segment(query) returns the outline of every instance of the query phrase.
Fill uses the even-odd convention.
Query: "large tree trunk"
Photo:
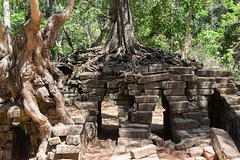
[[[116,53],[117,55],[132,54],[136,54],[141,50],[142,46],[140,45],[135,37],[134,28],[132,22],[132,17],[129,6],[129,0],[110,0],[110,10],[112,22],[111,30],[106,44],[105,45],[105,49],[110,53]]]
[[[62,13],[51,16],[42,30],[40,28],[40,24],[44,16],[40,12],[38,2],[37,0],[30,0],[31,12],[31,17],[24,23],[21,34],[17,33],[13,42],[13,53],[11,56],[11,66],[9,69],[4,66],[0,66],[0,71],[8,71],[9,76],[0,75],[0,80],[7,80],[8,84],[8,88],[5,88],[6,91],[0,94],[0,98],[4,101],[9,100],[9,92],[11,92],[11,96],[17,101],[22,100],[25,112],[30,115],[33,121],[39,123],[39,130],[41,141],[37,155],[37,159],[46,159],[45,154],[48,142],[48,138],[50,138],[52,127],[47,117],[40,112],[38,101],[40,99],[47,103],[51,103],[55,102],[56,108],[61,118],[63,124],[75,124],[66,111],[64,104],[64,98],[61,92],[65,89],[63,84],[64,82],[64,78],[63,73],[54,66],[51,62],[51,49],[56,40],[60,28],[65,22],[69,16],[73,8],[74,0],[70,0],[67,9]],[[5,58],[8,52],[7,37],[4,26],[0,22],[0,55],[2,60]],[[5,100],[1,97],[8,97]],[[56,79],[57,84],[54,83]]]

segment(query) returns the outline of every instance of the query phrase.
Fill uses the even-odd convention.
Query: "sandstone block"
[[[87,121],[86,120],[84,116],[71,116],[71,117],[73,120],[75,124],[83,124]]]
[[[153,64],[148,67],[149,73],[155,73],[165,70],[167,70],[167,64]]]
[[[214,89],[188,89],[187,92],[188,95],[194,95],[192,96],[197,95],[210,95],[214,94]]]
[[[197,144],[202,140],[198,137],[193,137],[195,138],[187,138],[183,140],[179,143],[175,145],[175,149],[178,150],[184,150],[192,147],[196,144]]]
[[[211,83],[215,82],[215,78],[211,77],[197,77],[197,82],[200,83],[207,82],[211,82]]]
[[[187,101],[188,100],[186,96],[168,96],[166,97],[168,101]]]
[[[140,148],[138,148],[134,149],[130,151],[130,154],[132,158],[136,159],[143,158],[156,153],[156,146],[151,144]]]
[[[195,156],[195,160],[207,160],[205,158],[201,156],[197,156],[196,158]]]
[[[173,73],[186,74],[192,74],[192,68],[190,67],[169,67],[168,69],[171,71],[176,71]]]
[[[138,103],[157,103],[159,100],[159,96],[153,96],[147,95],[149,96],[135,96],[135,102]]]
[[[237,91],[237,88],[217,88],[217,91],[221,94],[228,94],[226,95],[230,94],[234,94],[237,93],[238,89]]]
[[[129,128],[119,128],[119,135],[120,137],[131,138],[146,138],[148,134],[148,131],[145,129]]]
[[[55,156],[55,153],[53,152],[48,152],[47,157],[48,160],[54,160]]]
[[[160,82],[152,82],[150,83],[145,83],[144,85],[144,89],[147,90],[160,89],[162,88],[162,83]]]
[[[229,96],[231,95],[225,97],[225,98],[228,104],[231,105],[239,105],[240,103],[240,96],[234,95]]]
[[[101,74],[98,72],[81,72],[83,73],[79,73],[79,79],[82,80],[92,79],[96,78]]]
[[[73,105],[80,109],[97,109],[97,103],[91,102],[82,102],[75,100],[73,101]]]
[[[131,112],[131,117],[130,121],[133,123],[139,122],[138,121],[139,117],[138,119],[139,115],[138,112]]]
[[[210,124],[210,119],[208,117],[204,117],[200,119],[199,122],[202,126],[209,126]]]
[[[150,124],[152,121],[152,111],[139,111],[138,120],[139,123]]]
[[[182,81],[182,75],[178,74],[171,74],[171,78],[172,76],[171,80],[174,81]]]
[[[78,154],[81,150],[81,146],[67,145],[57,145],[56,148],[56,154]]]
[[[192,119],[188,119],[174,118],[173,121],[173,125],[174,125],[176,129],[181,129],[179,130],[184,129],[188,129],[197,128],[198,126],[197,122],[196,121]]]
[[[188,152],[191,157],[195,157],[200,156],[203,154],[203,148],[201,147],[191,147],[193,148],[189,148],[188,151]]]
[[[175,88],[173,89],[180,88],[186,88],[186,82],[176,81],[164,81],[166,82],[162,82],[162,88],[165,89],[172,89]]]
[[[66,139],[66,143],[69,145],[79,145],[81,142],[80,135],[68,135]]]
[[[143,90],[144,86],[142,85],[132,84],[128,84],[128,89],[131,90]]]
[[[204,157],[208,160],[212,160],[216,159],[216,154],[212,146],[207,146],[203,148]]]
[[[156,89],[152,90],[146,90],[144,91],[145,95],[161,95],[162,94],[162,90]]]
[[[198,120],[202,118],[202,113],[200,112],[189,112],[188,114],[187,112],[187,117],[190,119]]]
[[[119,88],[119,86],[120,82],[116,81],[117,82],[107,82],[107,88],[112,89]]]
[[[156,103],[139,103],[138,106],[138,110],[141,111],[154,111],[155,109],[155,107]]]
[[[235,88],[235,84],[233,83],[217,83],[217,88]]]
[[[174,134],[177,139],[181,141],[185,139],[190,137],[189,133],[185,130],[175,130],[175,133]]]
[[[55,145],[57,145],[61,143],[61,139],[58,137],[52,137],[54,138],[49,138],[49,140],[48,141],[50,146]]]
[[[129,95],[134,96],[140,96],[141,95],[141,91],[139,90],[129,90]]]
[[[165,89],[163,92],[165,96],[184,96],[185,94],[185,89]]]
[[[219,83],[230,83],[231,82],[231,78],[229,77],[215,77],[216,82]]]
[[[198,70],[196,74],[199,76],[203,76],[216,77],[227,77],[231,76],[232,73],[230,71],[222,70],[217,70],[205,69],[201,69],[199,70]]]
[[[61,125],[53,127],[53,132],[54,136],[58,137],[59,136],[75,135],[80,135],[83,129],[83,125]]]
[[[179,101],[175,102],[169,102],[170,109],[171,108],[175,108],[184,109],[188,108],[189,104],[189,102],[187,101]]]
[[[234,142],[227,132],[222,129],[212,128],[211,127],[210,134],[210,135],[212,139],[212,144],[217,155],[219,159],[235,159],[240,158],[240,154]]]
[[[144,74],[148,73],[148,66],[144,65],[146,66],[136,66],[135,68],[135,72]]]
[[[183,74],[182,76],[182,80],[185,81],[189,82],[193,82],[197,81],[197,76],[193,74]]]
[[[152,82],[162,81],[165,80],[169,80],[171,77],[172,76],[168,73],[164,73],[162,74],[157,74],[144,76],[139,79],[138,82],[140,84]]]

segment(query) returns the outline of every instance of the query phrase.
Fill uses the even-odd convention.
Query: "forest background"
[[[205,67],[227,69],[235,72],[238,78],[240,74],[240,0],[195,0],[194,5],[194,11],[191,22],[190,29],[191,39],[190,58],[204,63]],[[130,5],[136,37],[140,43],[146,46],[154,48],[159,48],[168,53],[177,53],[181,54],[181,47],[186,36],[187,23],[189,18],[192,1],[188,0],[130,0]],[[109,18],[109,0],[75,0],[74,9],[66,23],[62,27],[56,43],[52,50],[54,60],[58,60],[63,56],[67,56],[75,51],[89,48],[103,44],[106,42],[110,30],[110,26],[108,22]],[[26,18],[30,12],[30,8],[29,3],[24,0],[9,0],[11,16],[12,38],[22,26]],[[68,0],[43,0],[39,2],[40,8],[46,8],[46,17],[42,23],[44,25],[48,17],[52,14],[61,12],[67,4]],[[3,18],[3,5],[0,5],[0,13]],[[3,4],[3,0],[0,0],[0,4]]]

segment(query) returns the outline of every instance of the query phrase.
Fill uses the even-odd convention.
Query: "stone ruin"
[[[40,108],[41,112],[49,118],[50,123],[54,126],[52,136],[49,140],[48,148],[47,159],[51,160],[56,159],[80,159],[85,147],[90,143],[94,143],[98,132],[101,128],[101,103],[106,95],[110,95],[118,107],[119,123],[119,132],[118,145],[114,155],[122,155],[130,151],[135,147],[142,147],[153,144],[153,139],[149,138],[151,131],[152,113],[160,99],[165,110],[164,115],[164,129],[174,142],[178,143],[174,148],[187,149],[183,144],[188,144],[186,140],[192,139],[196,142],[196,138],[209,136],[210,129],[214,138],[222,133],[216,129],[211,130],[211,127],[221,128],[227,131],[234,141],[231,145],[236,146],[240,149],[240,102],[239,87],[235,82],[231,72],[222,70],[210,69],[203,69],[201,63],[194,63],[188,67],[174,65],[166,63],[152,63],[139,66],[135,66],[130,70],[126,70],[126,66],[120,64],[104,65],[99,71],[87,72],[83,72],[75,68],[73,69],[66,64],[59,66],[69,79],[67,83],[69,90],[65,93],[66,105],[76,125],[58,125],[60,118],[57,113],[54,105],[44,106]],[[1,118],[0,125],[0,159],[8,160],[13,159],[23,159],[37,150],[37,126],[25,112],[22,106],[9,102],[2,105],[0,109]],[[226,155],[223,159],[230,157],[224,153],[224,146],[219,145],[213,146],[218,155]],[[238,151],[230,158],[239,158]],[[218,144],[225,143],[219,139],[215,138]],[[223,149],[216,151],[219,147],[223,147]]]

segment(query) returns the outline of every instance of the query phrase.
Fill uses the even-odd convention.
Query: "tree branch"
[[[30,0],[31,9],[31,13],[32,15],[31,16],[34,21],[40,21],[40,16],[41,16],[39,8],[38,0]]]
[[[63,14],[65,19],[64,18],[65,21],[64,22],[67,20],[70,15],[70,14],[72,11],[74,3],[74,0],[70,0],[66,9]]]
[[[98,7],[89,0],[86,0],[92,7],[96,8]],[[107,18],[108,19],[112,20],[111,17],[108,16],[101,11],[100,14]]]

